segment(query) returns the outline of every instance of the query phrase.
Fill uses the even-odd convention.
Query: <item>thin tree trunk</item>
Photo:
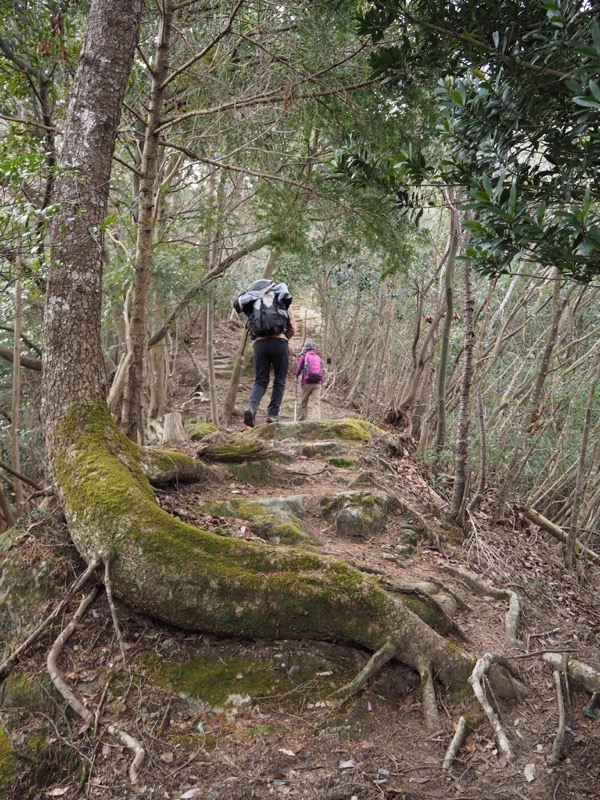
[[[570,289],[562,300],[560,296],[563,283],[557,276],[554,283],[552,320],[547,334],[547,339],[540,365],[530,397],[527,413],[523,414],[520,426],[517,431],[516,445],[497,499],[495,515],[497,522],[503,518],[505,504],[516,477],[521,471],[527,436],[534,414],[538,408],[554,347],[556,343],[561,317],[570,296]]]
[[[461,384],[455,463],[454,485],[450,508],[450,516],[462,524],[463,520],[459,518],[461,508],[464,512],[464,501],[466,492],[468,455],[468,439],[470,423],[470,404],[473,373],[473,359],[475,339],[474,326],[474,300],[471,287],[471,271],[470,264],[465,261],[463,273],[464,289],[464,357],[463,372]]]
[[[435,445],[435,453],[439,456],[444,449],[446,437],[446,385],[449,345],[453,314],[454,290],[453,286],[455,262],[460,242],[460,225],[457,211],[454,205],[454,196],[449,188],[445,193],[450,213],[450,231],[449,250],[445,275],[445,310],[446,314],[441,341],[441,347],[437,378],[437,429]]]
[[[21,285],[22,259],[22,236],[19,235],[17,242],[17,252],[15,262],[15,288],[14,309],[15,315],[13,341],[13,368],[11,438],[11,465],[15,471],[20,472],[20,444],[19,440],[21,385],[21,357],[20,353],[21,341],[22,300]],[[14,500],[16,515],[19,516],[23,499],[23,488],[20,480],[16,477],[13,482]]]
[[[472,512],[477,509],[484,495],[487,479],[487,452],[486,429],[482,394],[480,390],[478,393],[478,414],[480,438],[480,464],[478,485],[475,494],[470,502],[467,509]]]
[[[591,384],[586,408],[580,448],[580,455],[575,490],[571,512],[570,528],[564,554],[566,568],[573,569],[573,553],[578,530],[578,524],[585,485],[585,472],[589,434],[596,390],[600,377],[600,372],[597,372]]]
[[[157,200],[155,192],[159,170],[159,136],[156,131],[161,119],[165,88],[163,84],[167,77],[171,55],[171,41],[173,10],[171,0],[163,0],[156,47],[155,62],[152,74],[150,97],[140,171],[139,196],[139,216],[137,226],[137,238],[134,271],[135,269],[130,327],[131,358],[124,390],[121,426],[124,432],[134,441],[142,442],[144,427],[143,400],[144,378],[148,337],[148,319],[154,227],[156,221],[155,204]]]
[[[213,339],[214,325],[214,301],[212,297],[208,299],[206,319],[206,348],[210,398],[211,418],[213,424],[217,427],[219,426],[218,399],[217,398],[215,377],[214,360],[214,343]]]

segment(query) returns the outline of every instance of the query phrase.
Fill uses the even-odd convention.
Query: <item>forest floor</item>
[[[419,677],[397,661],[384,666],[358,693],[344,702],[330,699],[331,692],[351,679],[366,663],[370,654],[344,646],[317,642],[225,640],[173,629],[134,614],[117,602],[127,664],[119,654],[108,604],[103,594],[78,628],[60,659],[64,676],[87,703],[143,742],[146,753],[138,784],[132,786],[126,777],[132,754],[103,729],[87,730],[74,715],[28,709],[13,685],[11,698],[3,692],[0,718],[16,751],[31,737],[43,714],[51,731],[44,746],[47,757],[19,777],[6,796],[11,800],[41,800],[46,797],[133,798],[232,800],[287,797],[308,800],[571,800],[600,797],[600,722],[583,714],[589,695],[567,693],[567,731],[563,758],[557,766],[549,763],[559,718],[552,670],[538,656],[544,650],[563,652],[600,670],[600,575],[582,562],[574,575],[565,571],[557,544],[513,509],[502,526],[494,523],[484,502],[465,538],[455,536],[439,511],[447,486],[431,487],[426,470],[414,458],[384,455],[373,445],[349,444],[345,452],[374,474],[379,487],[392,490],[426,517],[435,535],[420,539],[406,560],[391,558],[407,522],[391,514],[384,529],[368,540],[342,539],[318,511],[321,495],[346,491],[357,469],[332,466],[327,457],[301,457],[254,483],[231,472],[225,480],[181,486],[156,493],[162,506],[188,522],[217,531],[227,524],[231,535],[254,539],[243,519],[232,522],[206,512],[205,501],[302,496],[307,522],[323,541],[324,548],[361,567],[407,585],[439,580],[463,601],[455,621],[470,641],[455,643],[474,654],[500,653],[512,660],[530,693],[521,703],[494,700],[516,757],[508,764],[487,723],[468,736],[452,768],[443,771],[442,762],[464,705],[436,686],[442,726],[433,734],[424,728]],[[53,552],[52,580],[60,593],[83,568],[55,514],[25,524],[18,548],[34,573]],[[179,355],[177,390],[169,402],[188,419],[209,420],[207,399],[195,390],[205,362],[193,339]],[[491,585],[516,591],[523,607],[518,634],[526,649],[509,644],[505,631],[506,601],[477,594],[448,569],[463,565]],[[18,675],[43,675],[45,653],[57,630],[20,661]],[[240,333],[224,324],[216,336],[218,364],[232,357]],[[357,416],[330,390],[322,403],[323,420]],[[294,384],[290,379],[281,415],[282,426],[294,419]],[[237,404],[242,410],[253,380],[246,370]],[[85,770],[65,767],[65,747]],[[242,434],[244,427],[239,416],[229,430]],[[187,443],[181,448],[194,453],[198,446]],[[223,377],[219,394],[224,396],[228,383]]]

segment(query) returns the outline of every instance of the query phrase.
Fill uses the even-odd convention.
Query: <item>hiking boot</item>
[[[249,427],[255,427],[255,420],[256,412],[251,406],[247,406],[244,412],[243,420],[245,425]]]
[[[266,418],[266,422],[269,423],[275,423],[279,422],[279,419],[277,415],[268,415]]]

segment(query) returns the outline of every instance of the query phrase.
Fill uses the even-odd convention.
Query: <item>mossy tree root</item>
[[[431,607],[435,613],[439,615],[446,624],[449,631],[453,633],[459,638],[466,643],[470,641],[468,637],[456,622],[452,618],[440,602],[432,595],[417,586],[392,582],[388,578],[383,578],[381,583],[391,592],[402,594],[412,595],[424,601],[427,605]]]
[[[218,478],[217,468],[206,464],[193,457],[181,452],[147,446],[139,448],[139,461],[146,476],[152,485],[158,487],[175,483],[189,483],[213,481]]]
[[[212,440],[205,441],[197,451],[198,458],[208,462],[239,463],[266,459],[273,455],[273,446],[254,438],[242,438],[230,437],[226,439],[220,433]]]
[[[433,674],[446,686],[463,687],[473,669],[475,658],[436,632],[381,586],[378,580],[337,559],[294,548],[283,548],[221,536],[190,526],[161,509],[139,464],[139,448],[119,432],[102,404],[68,415],[56,433],[53,470],[72,540],[86,561],[109,558],[113,592],[136,610],[180,628],[228,636],[264,639],[309,639],[342,642],[386,654],[393,651],[399,660],[420,673],[422,663],[430,663]]]

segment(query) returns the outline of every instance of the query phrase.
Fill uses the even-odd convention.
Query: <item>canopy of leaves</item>
[[[431,128],[444,138],[449,156],[440,166],[440,178],[467,187],[470,198],[472,241],[468,254],[482,271],[491,274],[507,273],[523,255],[545,265],[553,265],[570,277],[587,283],[599,274],[600,224],[598,213],[598,172],[600,160],[600,89],[597,78],[600,73],[600,28],[592,5],[568,0],[446,3],[428,0],[413,2],[370,3],[362,12],[359,29],[380,44],[370,59],[373,69],[402,96],[409,86],[422,82],[436,89]]]

